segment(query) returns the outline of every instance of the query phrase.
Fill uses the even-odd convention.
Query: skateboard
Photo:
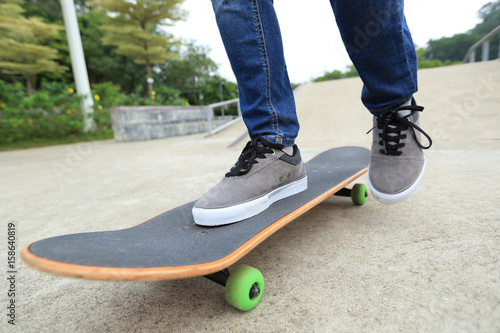
[[[367,187],[362,184],[355,184],[350,190],[345,187],[367,172],[370,151],[360,147],[340,147],[321,152],[305,164],[308,176],[308,190],[276,202],[265,211],[244,221],[219,227],[203,227],[195,224],[191,213],[194,202],[190,202],[161,214],[133,227],[120,230],[72,234],[53,237],[34,242],[23,248],[20,254],[25,264],[40,271],[70,277],[98,280],[129,281],[162,280],[172,280],[196,277],[205,277],[225,287],[226,300],[233,306],[243,311],[251,310],[260,302],[264,289],[264,279],[262,273],[254,268],[243,265],[229,272],[229,268],[272,234],[334,194],[342,196],[350,196],[355,205],[362,205],[367,199]]]

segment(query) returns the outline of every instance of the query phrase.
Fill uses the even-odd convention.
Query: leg
[[[287,145],[292,145],[298,133],[299,128],[292,89],[289,80],[284,57],[280,30],[272,0],[212,0],[214,11],[221,36],[239,87],[240,104],[244,120],[252,139],[260,135],[267,140],[273,143]]]
[[[286,68],[280,31],[272,0],[212,0],[218,26],[234,73],[238,81],[241,111],[251,139],[235,164],[222,180],[197,201],[193,209],[194,222],[206,226],[216,226],[240,221],[260,213],[276,201],[303,191],[307,188],[307,175],[298,147],[293,144],[299,129],[294,99]]]
[[[351,59],[363,81],[362,100],[365,106],[375,115],[380,115],[386,112],[394,110],[410,99],[417,90],[417,61],[414,45],[404,15],[404,0],[388,0],[384,1],[368,0],[330,0],[342,38]]]
[[[377,1],[373,0],[330,0],[346,48],[364,84],[362,95],[362,102],[374,116],[372,151],[368,173],[368,183],[373,196],[378,200],[385,203],[398,203],[409,197],[419,184],[425,169],[425,159],[422,149],[428,149],[432,143],[431,138],[419,127],[419,114],[423,111],[423,107],[417,106],[412,96],[417,90],[417,61],[413,42],[404,15],[404,0]],[[421,134],[427,137],[429,144],[426,148],[420,143]]]

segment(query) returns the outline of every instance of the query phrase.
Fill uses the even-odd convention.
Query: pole
[[[482,61],[488,61],[489,57],[489,40],[488,40],[484,42],[482,46]]]
[[[88,131],[94,128],[95,125],[92,117],[93,111],[93,98],[91,93],[87,70],[84,55],[79,28],[77,18],[75,7],[73,0],[61,0],[61,5],[64,23],[65,25],[69,48],[73,73],[77,92],[77,93],[83,97],[81,106],[84,117],[84,130]]]

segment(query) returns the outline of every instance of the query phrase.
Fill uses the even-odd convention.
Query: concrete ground
[[[117,143],[109,141],[68,145],[0,153],[1,203],[0,257],[3,261],[0,288],[0,327],[21,332],[262,332],[500,332],[500,112],[500,61],[492,61],[420,71],[420,92],[414,97],[426,108],[422,116],[422,127],[433,137],[434,145],[426,154],[428,161],[426,174],[418,190],[408,201],[397,205],[382,205],[370,198],[363,207],[355,207],[345,198],[333,197],[278,232],[240,261],[260,269],[266,278],[266,292],[260,304],[251,312],[241,313],[225,303],[224,289],[203,278],[161,282],[97,282],[58,277],[38,272],[18,262],[15,287],[16,326],[8,324],[7,223],[15,223],[18,249],[31,242],[45,237],[78,232],[119,229],[131,226],[173,207],[197,198],[218,181],[234,162],[245,142],[226,148],[245,131],[242,122],[212,137],[196,135],[143,142]],[[343,145],[370,146],[371,135],[364,134],[371,128],[371,119],[359,101],[361,82],[355,78],[302,86],[296,93],[298,111],[302,127],[298,143],[306,159],[323,149]]]

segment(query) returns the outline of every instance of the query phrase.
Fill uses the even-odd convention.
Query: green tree
[[[102,26],[105,33],[102,40],[104,44],[116,46],[116,53],[133,58],[136,63],[146,65],[150,93],[154,89],[151,82],[152,78],[152,65],[163,62],[168,59],[172,58],[173,54],[169,53],[169,48],[177,43],[171,34],[159,31],[158,27],[171,25],[174,22],[183,19],[185,15],[183,10],[180,7],[184,0],[138,0],[134,1],[120,0],[94,0],[90,2],[100,10],[109,14],[108,23]]]
[[[163,65],[158,66],[161,70],[157,76],[160,81],[181,91],[184,98],[188,99],[190,104],[207,104],[201,100],[205,97],[202,92],[204,86],[215,73],[217,70],[217,65],[208,55],[211,49],[207,46],[200,46],[195,44],[193,40],[174,50],[178,55],[178,59],[169,60]]]
[[[61,7],[60,4],[60,0],[24,0],[22,6],[25,10],[24,14],[26,17],[30,17],[34,16],[42,18],[45,22],[52,23],[62,23],[63,20]],[[85,0],[73,0],[75,4],[75,8],[78,15],[88,12],[89,8]]]
[[[204,97],[203,100],[203,104],[207,105],[223,101],[234,99],[238,97],[238,87],[236,83],[227,80],[223,78],[218,75],[214,75],[209,78],[204,84],[201,88],[201,93]],[[236,104],[232,104],[232,105],[221,107],[214,110],[217,114],[222,113],[223,109],[225,115],[237,115],[237,108]]]
[[[344,72],[337,70],[331,71],[333,72],[325,73],[324,75],[313,80],[315,82],[319,82],[323,81],[340,79],[354,77],[360,76],[359,75],[354,65],[351,65],[346,67],[346,71]]]
[[[130,93],[134,91],[138,82],[142,82],[146,74],[146,68],[142,65],[136,64],[132,58],[116,54],[114,51],[115,47],[110,45],[103,45],[102,40],[104,34],[100,26],[106,21],[107,15],[90,9],[87,13],[80,14],[78,18],[83,47],[85,55],[89,79],[92,84],[108,82],[113,82],[120,85],[121,89],[124,93]]]
[[[427,58],[433,60],[450,61],[452,62],[461,61],[471,46],[500,24],[500,0],[488,3],[479,10],[478,16],[483,20],[472,29],[465,33],[456,34],[451,37],[446,37],[436,40],[430,40],[428,43],[427,54]],[[490,42],[490,58],[494,58],[498,53],[499,42],[497,38],[493,38]],[[482,50],[480,47],[477,51],[476,59],[481,59],[481,54]]]
[[[439,59],[429,59],[427,55],[427,49],[423,48],[417,48],[416,50],[418,66],[418,69],[431,68],[443,66],[446,66],[452,64],[453,62],[449,60],[443,61]]]
[[[472,31],[477,35],[478,39],[481,38],[488,33],[493,30],[496,26],[500,25],[500,1],[496,0],[498,1],[488,3],[479,10],[478,15],[483,21],[482,23],[477,25]],[[490,50],[489,59],[493,59],[498,57],[500,44],[498,36],[493,38],[494,39],[490,39]],[[476,59],[480,59],[479,57]]]
[[[26,18],[22,15],[23,11],[18,0],[1,0],[0,5],[0,68],[3,73],[13,75],[22,75],[26,81],[26,88],[28,95],[32,95],[32,83],[33,79],[37,74],[45,72],[65,72],[67,68],[60,65],[56,60],[58,56],[57,50],[47,45],[51,39],[58,35],[62,27],[58,25],[45,23],[39,18],[35,17]]]
[[[490,31],[500,23],[500,1],[496,1],[487,3],[479,10],[478,15],[483,21],[480,25],[483,31],[480,32],[486,33]],[[480,27],[475,27],[478,29]]]
[[[467,51],[478,39],[472,35],[465,33],[460,33],[462,34],[457,34],[452,37],[444,37],[440,39],[436,40],[430,40],[428,43],[427,54],[427,58],[430,60],[453,61],[451,62],[461,61],[465,55]]]
[[[101,27],[106,21],[107,15],[91,8],[84,0],[75,0],[75,4],[77,13],[80,32],[87,66],[87,70],[91,84],[110,82],[120,85],[122,92],[128,94],[135,92],[139,82],[143,82],[146,75],[146,66],[136,64],[132,58],[114,53],[115,46],[109,45],[103,45],[102,40],[104,34]],[[43,18],[45,22],[54,23],[62,25],[63,21],[59,0],[24,0],[22,6],[25,10],[23,16],[28,17],[35,16]],[[71,62],[65,29],[62,29],[57,39],[51,40],[48,46],[58,50],[58,62],[62,65],[71,68]],[[64,73],[41,73],[37,75],[36,86],[40,85],[43,79],[62,81],[70,84],[74,81],[71,70]],[[15,75],[8,76],[0,72],[0,79],[9,82],[18,82]]]

